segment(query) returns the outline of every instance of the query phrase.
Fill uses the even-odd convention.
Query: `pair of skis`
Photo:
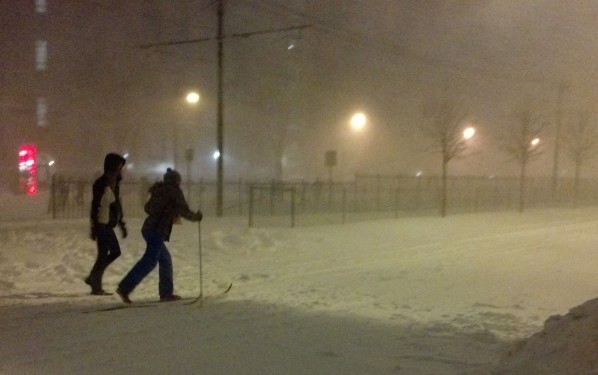
[[[203,300],[208,299],[215,299],[222,298],[228,294],[232,288],[232,282],[226,289],[218,294],[213,295],[209,296],[205,296],[201,295],[197,297],[193,297],[183,298],[179,300],[166,302],[162,301],[151,301],[135,302],[128,304],[121,304],[114,306],[105,307],[89,310],[83,311],[83,313],[106,312],[125,309],[134,308],[139,308],[154,307],[162,305],[194,305],[199,303],[199,306],[203,306]]]
[[[198,303],[199,303],[201,307],[203,301],[205,298],[203,295],[203,291],[201,291],[199,296],[183,303],[183,304],[188,305],[192,305]],[[226,289],[218,295],[215,296],[217,297],[226,295],[231,289],[233,284],[231,282]]]

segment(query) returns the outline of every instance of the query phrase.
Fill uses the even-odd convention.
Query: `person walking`
[[[119,284],[116,292],[125,303],[131,303],[129,296],[137,285],[159,264],[159,282],[158,289],[160,301],[167,302],[182,299],[179,295],[174,294],[173,269],[171,254],[164,243],[169,241],[174,222],[182,217],[190,221],[201,221],[203,217],[201,210],[195,212],[191,211],[180,187],[181,175],[175,170],[168,168],[161,182],[157,182],[149,189],[150,197],[144,207],[147,217],[142,226],[141,232],[146,244],[145,252],[141,258],[126,275]]]
[[[121,250],[114,228],[119,225],[123,238],[127,237],[126,225],[123,219],[123,213],[119,193],[122,169],[126,162],[125,158],[115,153],[110,153],[105,156],[104,163],[104,174],[94,181],[92,192],[92,200],[90,214],[91,230],[90,237],[97,243],[97,257],[88,277],[83,281],[90,286],[92,295],[111,295],[102,288],[102,281],[104,272],[109,265],[121,255]]]

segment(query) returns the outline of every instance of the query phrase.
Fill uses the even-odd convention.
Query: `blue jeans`
[[[140,282],[159,264],[159,293],[160,297],[166,297],[173,294],[173,269],[171,256],[165,245],[163,236],[157,232],[152,230],[146,230],[141,232],[147,244],[145,252],[140,260],[133,267],[119,284],[119,288],[123,293],[127,294],[131,293]]]

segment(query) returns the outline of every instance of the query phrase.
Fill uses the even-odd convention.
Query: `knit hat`
[[[119,167],[120,166],[124,166],[125,162],[126,164],[126,159],[120,155],[115,153],[109,153],[105,156],[104,163],[104,172],[114,172],[118,171]]]
[[[179,185],[181,182],[181,175],[177,171],[170,168],[168,168],[166,173],[164,174],[163,179],[165,183],[170,184],[174,184]]]

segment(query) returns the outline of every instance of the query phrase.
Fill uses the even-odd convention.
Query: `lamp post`
[[[190,169],[190,165],[194,157],[193,148],[189,147],[185,151],[185,157],[187,164],[187,191],[188,199],[190,199],[191,187]],[[199,93],[195,91],[191,91],[186,94],[185,100],[189,105],[194,106],[199,102],[201,97]]]
[[[178,133],[179,127],[176,122],[173,127],[173,169],[177,170],[177,156],[179,147],[178,140],[179,136]],[[185,95],[185,100],[189,105],[194,106],[200,101],[200,94],[195,91],[190,91]]]
[[[363,133],[366,129],[368,123],[368,119],[366,115],[362,112],[355,112],[351,117],[349,121],[350,127],[353,133]],[[364,142],[365,140],[363,139],[364,135],[361,135],[358,137],[362,139],[356,139],[352,137],[353,149],[351,153],[353,156],[355,167],[356,174],[358,169],[360,160],[363,156]],[[357,137],[357,134],[354,135]]]

